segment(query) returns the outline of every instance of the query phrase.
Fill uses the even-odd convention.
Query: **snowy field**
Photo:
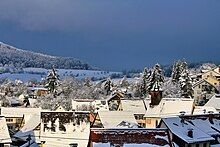
[[[0,74],[0,78],[7,78],[11,80],[20,80],[24,82],[26,82],[30,80],[35,80],[40,81],[47,75],[49,71],[48,69],[38,68],[26,68],[22,69],[22,72],[18,73],[4,73]],[[99,79],[108,77],[114,74],[123,74],[120,72],[112,72],[106,71],[88,70],[82,70],[64,69],[57,69],[57,72],[61,79],[71,76],[76,78],[78,79],[82,79],[88,77]]]

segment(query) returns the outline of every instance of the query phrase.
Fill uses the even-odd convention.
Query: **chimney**
[[[162,98],[162,91],[150,91],[151,99],[151,101],[150,105],[159,105],[160,102]]]
[[[181,120],[180,121],[182,125],[183,128],[184,126],[184,120],[183,116],[184,116],[186,112],[184,111],[179,112],[180,114],[180,116],[179,116]]]
[[[188,134],[187,132],[188,137],[193,138],[193,129],[191,127],[189,130],[188,128]]]

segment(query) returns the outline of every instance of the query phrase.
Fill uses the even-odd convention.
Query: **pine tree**
[[[173,68],[172,76],[172,80],[174,83],[175,84],[179,84],[181,89],[182,96],[187,97],[191,97],[191,99],[193,94],[192,81],[189,75],[189,71],[187,66],[187,62],[186,61],[182,61],[178,60],[180,61],[175,62]]]
[[[111,88],[113,84],[110,78],[108,78],[105,83],[104,86],[104,87],[106,94],[107,95],[111,94]]]
[[[159,64],[156,64],[154,67],[153,71],[152,72],[152,73],[149,78],[149,82],[148,87],[147,86],[148,91],[161,91],[162,89],[162,85],[164,82],[164,77],[162,73],[162,70]]]
[[[151,72],[145,67],[142,73],[140,87],[141,96],[146,96],[148,92],[148,90],[147,90],[149,78],[151,74]]]
[[[57,88],[59,84],[59,76],[54,68],[49,72],[49,73],[46,78],[46,82],[45,87],[49,89],[47,90],[51,93],[52,93],[56,94],[57,92]]]

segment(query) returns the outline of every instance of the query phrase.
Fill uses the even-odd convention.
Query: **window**
[[[199,147],[199,144],[196,144],[196,147]]]
[[[151,124],[151,119],[146,119],[146,124]]]
[[[207,143],[205,143],[204,142],[203,147],[207,147]]]
[[[8,126],[9,131],[10,130],[13,129],[13,126]]]
[[[6,122],[13,122],[13,119],[6,119]]]
[[[135,119],[138,120],[138,116],[135,115]]]

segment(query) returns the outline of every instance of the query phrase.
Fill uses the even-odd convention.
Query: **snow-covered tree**
[[[189,75],[189,71],[187,69],[186,71],[182,73],[180,78],[179,79],[180,86],[182,91],[182,96],[187,97],[188,99],[188,97],[192,98],[193,96],[193,91],[194,93],[192,85],[192,80]]]
[[[139,90],[141,94],[141,96],[146,96],[148,92],[148,88],[147,90],[148,87],[149,79],[151,75],[151,71],[149,70],[145,67],[141,75],[140,90]]]
[[[120,87],[128,87],[129,86],[129,82],[127,80],[126,74],[120,81],[119,83]]]
[[[91,78],[88,77],[84,79],[84,86],[91,87],[92,85],[92,83]]]
[[[111,94],[111,89],[113,85],[112,80],[111,82],[111,78],[108,78],[105,83],[104,85],[104,89],[106,94],[107,95]]]
[[[173,78],[167,77],[166,77],[164,81],[163,88],[162,87],[163,91],[163,97],[170,98],[177,98],[181,97],[181,92],[180,85],[173,82],[172,79]]]
[[[162,89],[162,85],[164,82],[164,77],[162,71],[162,70],[159,64],[156,64],[154,67],[152,72],[149,78],[149,80],[148,89],[147,87],[148,91],[161,91]]]
[[[46,82],[45,87],[49,89],[47,90],[51,93],[52,93],[56,94],[57,92],[57,88],[59,84],[59,76],[54,68],[48,73],[48,74],[46,78]]]
[[[187,62],[185,61],[178,60],[180,61],[175,62],[173,68],[172,76],[172,80],[176,85],[179,84],[181,89],[182,95],[182,96],[187,97],[191,97],[192,99],[193,92],[192,81],[189,75],[189,71],[187,66]]]

